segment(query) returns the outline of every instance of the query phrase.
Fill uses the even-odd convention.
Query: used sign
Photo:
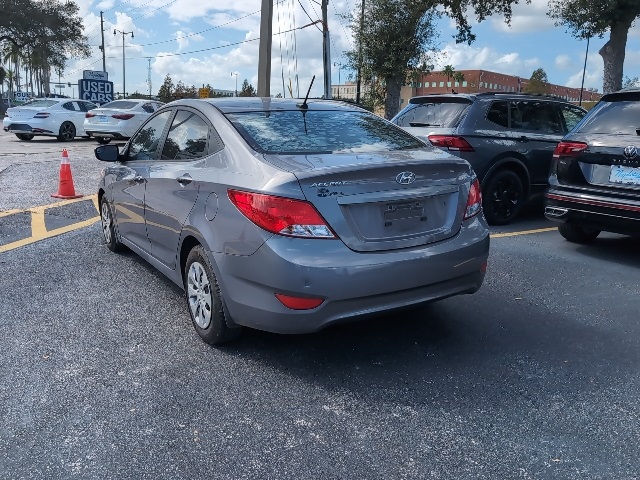
[[[98,80],[79,80],[79,97],[83,100],[101,104],[113,101],[113,82]]]

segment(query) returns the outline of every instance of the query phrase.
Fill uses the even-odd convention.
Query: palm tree
[[[462,85],[462,83],[465,79],[465,77],[463,73],[461,72],[455,72],[452,77],[454,81],[455,82],[456,82],[460,85]]]
[[[451,79],[455,74],[455,69],[450,65],[446,65],[443,69],[441,73],[446,76],[447,80],[447,84],[445,86],[445,91],[447,91],[448,85]]]
[[[0,95],[3,96],[4,94],[4,84],[7,73],[3,66],[0,66]]]

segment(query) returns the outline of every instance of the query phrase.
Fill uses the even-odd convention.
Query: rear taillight
[[[471,187],[468,196],[465,212],[464,218],[465,220],[471,218],[481,212],[482,208],[482,198],[479,181],[476,179],[471,185]]]
[[[297,297],[276,293],[275,296],[282,304],[288,308],[296,310],[306,310],[315,308],[321,305],[325,300],[321,298],[303,297]]]
[[[136,115],[132,114],[115,114],[111,116],[113,118],[121,120],[127,120],[132,118]]]
[[[228,190],[229,198],[242,214],[258,226],[269,232],[286,236],[316,238],[336,238],[331,229],[313,205],[306,201],[255,193],[232,190]]]
[[[561,157],[568,157],[577,156],[579,153],[588,148],[588,144],[581,142],[575,142],[561,141],[556,147],[553,154],[553,158],[558,159]]]
[[[445,148],[449,150],[456,151],[465,151],[470,152],[474,151],[473,147],[462,137],[455,136],[449,135],[429,135],[428,138],[432,145],[441,148]]]
[[[50,115],[50,113],[46,112],[38,112],[40,113],[36,113],[33,118],[45,119],[49,117]]]
[[[86,113],[85,116],[85,118],[91,118],[95,116],[97,116],[93,113]]]

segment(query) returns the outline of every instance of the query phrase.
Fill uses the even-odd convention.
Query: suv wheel
[[[510,223],[517,215],[523,202],[524,190],[520,176],[511,170],[500,170],[487,179],[485,179],[483,191],[483,208],[485,217],[490,224],[495,225],[504,225]]]
[[[559,233],[567,240],[574,243],[585,244],[593,242],[599,234],[600,230],[591,229],[571,224],[564,223],[558,227]]]

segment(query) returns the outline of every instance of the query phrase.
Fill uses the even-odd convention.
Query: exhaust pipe
[[[548,205],[545,209],[545,214],[547,217],[558,218],[562,218],[566,216],[568,214],[569,210],[565,208],[549,206]]]

